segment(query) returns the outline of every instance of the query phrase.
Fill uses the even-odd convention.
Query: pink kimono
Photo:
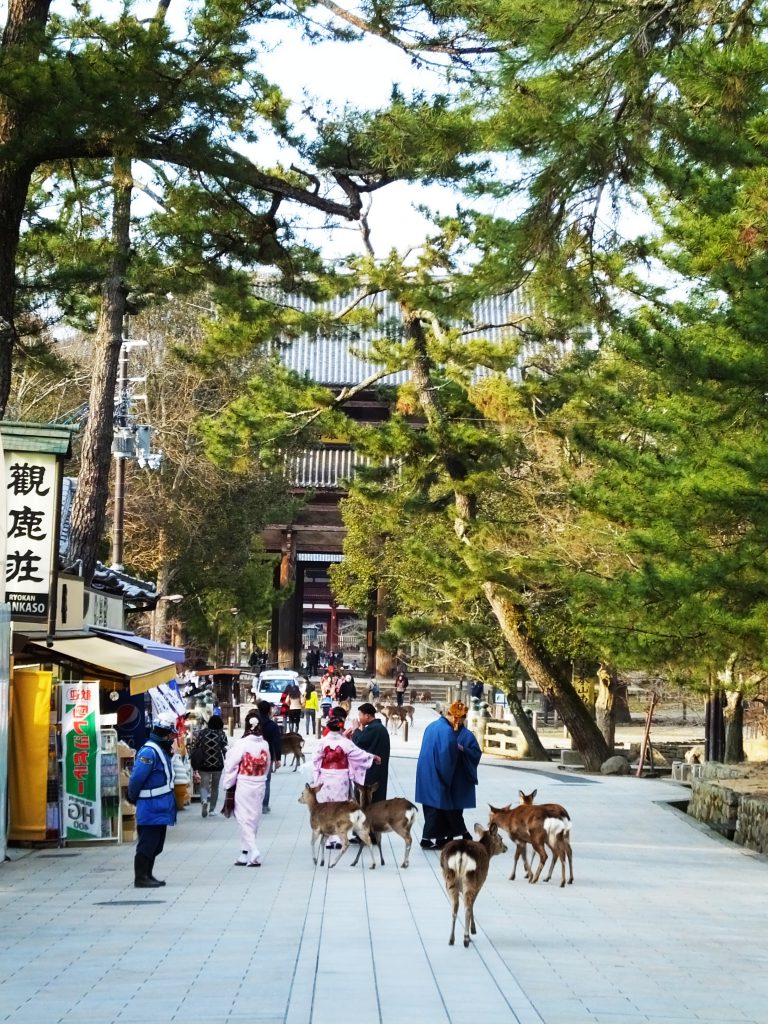
[[[373,764],[373,755],[356,746],[351,740],[339,733],[329,733],[320,740],[313,757],[313,784],[324,783],[317,795],[318,802],[343,801],[349,799],[350,783],[364,784],[366,770]]]
[[[255,842],[261,817],[266,784],[271,766],[268,744],[261,736],[249,735],[233,742],[227,750],[221,783],[225,790],[235,786],[235,809],[234,814],[240,829],[242,855],[235,863],[260,866],[260,853]]]

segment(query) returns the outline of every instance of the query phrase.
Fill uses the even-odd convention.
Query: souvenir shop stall
[[[129,739],[144,737],[146,703],[150,711],[157,699],[176,677],[177,664],[89,634],[47,641],[15,633],[14,638],[14,667],[11,677],[11,707],[9,737],[9,843],[51,842],[60,845],[81,841],[121,841],[135,837],[133,807],[124,800],[124,792],[136,747]],[[122,727],[133,727],[129,734]]]

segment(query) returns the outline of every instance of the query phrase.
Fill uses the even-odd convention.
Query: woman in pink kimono
[[[344,801],[349,799],[350,783],[364,784],[366,770],[374,763],[380,763],[380,757],[371,754],[356,746],[350,739],[343,735],[344,722],[341,718],[330,717],[327,726],[327,734],[322,737],[313,755],[313,786],[322,783],[322,787],[317,794],[318,802]],[[332,836],[326,844],[326,848],[341,849],[340,837]]]
[[[258,717],[250,716],[246,719],[243,737],[231,744],[227,752],[221,781],[222,787],[228,791],[223,812],[227,817],[233,811],[240,830],[241,854],[234,864],[260,867],[261,861],[256,839],[261,818],[266,784],[271,766],[269,746],[262,736]]]

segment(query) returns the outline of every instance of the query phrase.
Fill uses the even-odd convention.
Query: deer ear
[[[378,782],[374,782],[370,787],[371,793],[372,794],[378,790],[379,788],[379,784]]]
[[[534,789],[530,795],[530,799],[532,800],[536,797],[537,793],[537,789]]]
[[[475,823],[474,828],[476,835],[481,836],[485,833],[486,829],[479,823]],[[496,827],[492,824],[489,829],[490,831]]]

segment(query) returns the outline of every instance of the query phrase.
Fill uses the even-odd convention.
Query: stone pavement
[[[384,837],[385,868],[351,867],[351,850],[332,872],[311,864],[307,810],[297,799],[306,776],[281,769],[273,779],[272,813],[262,820],[262,869],[234,867],[238,846],[235,821],[201,817],[197,803],[182,812],[155,870],[169,885],[159,890],[132,889],[132,845],[26,852],[0,867],[0,1021],[41,1024],[172,1022],[275,1024],[476,1024],[483,1021],[529,1024],[661,1024],[745,1022],[764,1024],[768,1019],[768,864],[762,859],[713,836],[667,805],[686,796],[683,786],[666,781],[590,777],[559,772],[551,766],[482,760],[477,812],[466,812],[467,825],[486,819],[487,805],[516,802],[518,790],[538,789],[539,800],[564,803],[572,815],[575,883],[567,888],[508,880],[513,851],[495,859],[477,906],[478,933],[469,948],[448,945],[450,914],[436,853],[419,850],[420,816],[409,869],[401,870],[402,840]],[[395,741],[389,794],[412,797],[418,741],[433,713],[421,707],[409,743]]]

